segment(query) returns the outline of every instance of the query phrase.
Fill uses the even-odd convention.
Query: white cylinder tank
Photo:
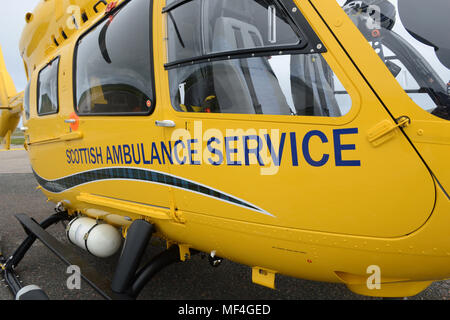
[[[122,242],[122,238],[118,230],[109,224],[100,223],[93,219],[85,217],[79,217],[70,222],[67,229],[67,234],[69,241],[92,254],[93,255],[102,258],[106,258],[115,254],[119,249]]]

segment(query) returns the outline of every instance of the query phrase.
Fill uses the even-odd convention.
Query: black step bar
[[[68,266],[77,265],[81,271],[81,278],[104,298],[108,300],[121,300],[125,298],[121,295],[118,295],[111,290],[110,285],[110,281],[86,263],[79,257],[79,253],[73,247],[69,247],[61,243],[47,232],[36,222],[28,216],[24,214],[14,215],[22,225],[28,235],[38,239],[53,253],[63,262]],[[13,272],[13,268],[6,268],[5,273],[9,269]]]
[[[63,221],[70,219],[66,212],[58,212],[39,224],[35,220],[24,214],[15,215],[16,219],[20,222],[26,233],[27,237],[13,254],[7,259],[0,253],[0,275],[2,275],[16,299],[22,294],[24,300],[28,299],[43,300],[49,299],[41,289],[34,286],[23,287],[15,271],[16,267],[37,239],[41,241],[49,250],[68,266],[76,266],[80,268],[80,275],[83,280],[104,298],[108,300],[135,300],[147,283],[159,272],[169,265],[180,261],[178,245],[174,245],[156,256],[140,269],[138,269],[145,250],[152,235],[156,231],[154,225],[144,220],[135,220],[129,228],[124,246],[112,282],[103,275],[99,274],[96,269],[83,261],[75,247],[64,245],[45,230],[51,226]],[[192,255],[199,252],[192,250]]]

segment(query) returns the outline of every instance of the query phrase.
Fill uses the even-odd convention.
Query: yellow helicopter
[[[1,258],[2,273],[17,298],[46,299],[46,294],[36,287],[22,287],[15,277],[14,269],[37,238],[68,264],[79,264],[72,247],[61,244],[45,231],[50,225],[67,220],[68,241],[99,257],[110,257],[123,247],[111,285],[88,267],[82,268],[83,277],[107,299],[136,298],[149,280],[167,264],[187,260],[196,252],[207,253],[213,266],[225,258],[251,267],[253,282],[274,289],[277,274],[318,281],[343,283],[356,294],[379,297],[403,297],[417,295],[433,282],[450,278],[450,97],[449,1],[441,0],[308,0],[120,0],[41,0],[33,12],[27,14],[20,49],[29,83],[24,93],[17,94],[4,64],[0,65],[0,137],[8,140],[22,116],[25,145],[40,190],[55,204],[58,212],[39,224],[25,215],[16,215],[29,236],[10,258]],[[152,235],[167,241],[167,250],[140,268],[141,257]]]

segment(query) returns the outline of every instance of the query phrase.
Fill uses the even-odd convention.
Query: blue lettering
[[[98,163],[101,164],[99,163],[103,164],[103,160],[102,151],[101,147],[97,148],[95,148],[97,160]]]
[[[214,138],[209,139],[208,143],[207,144],[208,150],[210,151],[212,155],[217,155],[219,158],[220,159],[216,162],[214,161],[210,158],[208,159],[209,163],[215,166],[218,166],[222,164],[224,159],[222,151],[219,150],[215,148],[211,147],[211,144],[215,142],[218,144],[220,144],[221,143],[219,139],[212,137]]]
[[[95,164],[97,163],[96,155],[95,153],[95,149],[91,147],[89,150],[89,155],[90,163]]]
[[[190,164],[193,165],[201,165],[201,162],[193,160],[193,156],[196,154],[198,154],[198,151],[193,149],[192,150],[192,145],[198,143],[198,140],[196,139],[191,139],[190,141],[189,139],[187,143],[188,147],[188,152],[190,160]]]
[[[82,164],[84,164],[83,159],[83,153],[82,153],[84,149],[77,149],[77,151],[79,154],[79,162]]]
[[[110,161],[112,165],[113,163],[114,165],[114,163],[110,149],[109,145],[107,148],[107,163],[106,161],[107,165]]]
[[[270,151],[272,159],[275,165],[276,166],[280,166],[282,159],[285,143],[286,137],[286,133],[282,133],[279,147],[278,151],[278,155],[274,149],[271,138],[269,134],[266,134],[265,137],[267,144],[268,148]]]
[[[150,161],[146,160],[145,155],[144,145],[142,142],[141,146],[142,154],[143,163],[146,165],[150,165],[151,163]]]
[[[166,155],[171,165],[172,164],[173,166],[172,150],[171,141],[169,141],[169,148],[167,148],[164,142],[161,142],[161,150],[163,162],[164,165],[166,162]]]
[[[347,150],[356,150],[356,145],[352,144],[343,145],[341,142],[341,136],[349,134],[358,134],[358,128],[352,128],[348,129],[339,129],[333,130],[334,142],[335,156],[336,166],[361,166],[361,161],[357,160],[342,160],[342,151]]]
[[[89,152],[88,154],[88,148],[84,148],[80,150],[83,152],[84,158],[84,163],[86,163],[87,165],[88,161]]]
[[[134,144],[131,145],[132,156],[133,160],[136,165],[139,165],[141,162],[141,154],[139,146],[136,146],[136,148]],[[137,159],[136,154],[135,149],[137,150],[138,157]]]
[[[162,164],[161,160],[159,156],[158,150],[156,145],[157,144],[153,142],[152,144],[152,148],[151,163],[153,164],[155,159],[156,160],[160,163],[158,164]]]
[[[80,163],[80,155],[79,150],[74,150],[77,152],[74,152],[75,163],[78,164]]]
[[[259,136],[253,135],[249,135],[251,136],[244,136],[244,144],[245,164],[247,166],[251,165],[250,164],[249,154],[251,153],[255,154],[257,159],[260,166],[264,166],[264,164],[260,156],[260,152],[262,151],[262,147],[263,147],[261,138]],[[248,144],[249,140],[253,140],[257,141],[257,147],[253,149],[249,148]]]
[[[295,132],[291,132],[290,135],[291,144],[292,162],[293,166],[297,166],[299,165],[298,158],[297,143],[296,138],[296,134]]]
[[[122,164],[123,162],[122,152],[122,148],[121,146],[117,146],[117,150],[115,146],[112,146],[112,150],[114,158],[114,164]]]
[[[78,155],[80,165],[81,164],[83,164],[83,160],[82,155],[83,157],[82,153],[82,149],[77,149],[76,151]]]
[[[125,164],[132,164],[131,149],[129,145],[123,145],[123,153]]]
[[[227,161],[227,165],[232,166],[240,166],[243,164],[239,161],[232,161],[231,159],[231,155],[233,154],[237,154],[238,150],[237,148],[231,149],[230,148],[229,142],[236,141],[237,141],[240,139],[236,136],[232,136],[234,137],[225,137],[225,144]]]
[[[179,158],[177,147],[181,144],[183,149],[187,148],[186,147],[182,140],[178,140],[174,145],[173,153],[175,156],[175,158],[179,165],[184,165],[186,163],[187,159],[186,155],[181,162]]]
[[[324,155],[320,161],[314,161],[310,155],[309,146],[310,141],[313,136],[317,136],[321,139],[322,143],[328,143],[328,139],[324,133],[320,131],[315,130],[307,133],[304,138],[302,146],[304,156],[307,163],[311,165],[311,166],[318,167],[324,166],[328,161],[330,157],[328,154],[324,154]]]

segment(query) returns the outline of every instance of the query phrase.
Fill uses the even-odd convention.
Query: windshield
[[[347,14],[366,38],[402,87],[414,102],[425,110],[442,119],[450,120],[450,73],[449,52],[448,29],[449,19],[442,16],[442,12],[450,13],[450,2],[445,0],[418,1],[414,0],[365,0],[361,1],[347,0],[337,0]]]

